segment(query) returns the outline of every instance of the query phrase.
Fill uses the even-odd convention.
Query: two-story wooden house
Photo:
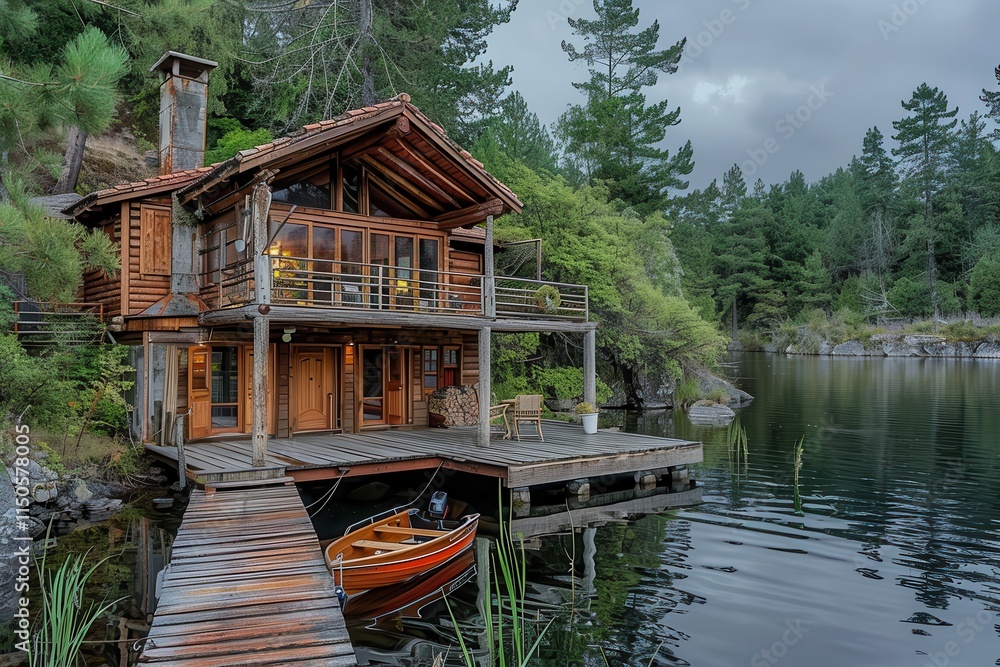
[[[480,399],[480,444],[488,438],[490,331],[567,331],[584,336],[586,399],[594,401],[594,324],[588,321],[587,287],[493,276],[492,218],[522,208],[516,196],[408,101],[407,95],[307,126],[290,136],[241,152],[221,164],[203,168],[208,75],[214,63],[170,51],[153,68],[161,73],[160,176],[92,193],[67,210],[79,223],[102,229],[120,244],[122,271],[115,280],[96,273],[87,276],[83,301],[101,304],[116,342],[132,346],[131,358],[138,371],[135,429],[146,440],[168,440],[173,415],[186,415],[187,439],[253,433],[256,445],[265,446],[267,435],[287,437],[302,433],[428,426],[428,394],[451,385],[477,385]]]

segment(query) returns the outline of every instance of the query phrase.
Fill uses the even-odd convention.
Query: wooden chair
[[[511,436],[511,428],[507,412],[509,404],[490,405],[489,410],[490,435],[502,435],[503,439],[509,440]]]
[[[518,441],[521,439],[520,426],[521,422],[534,423],[536,428],[536,433],[539,440],[544,441],[541,425],[543,395],[519,395],[515,397],[513,418],[512,418],[514,434]]]

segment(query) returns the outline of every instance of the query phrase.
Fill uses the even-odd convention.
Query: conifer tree
[[[656,50],[660,26],[657,21],[638,31],[639,9],[633,9],[632,0],[594,0],[597,20],[567,19],[575,34],[585,41],[582,50],[564,40],[561,45],[571,61],[582,61],[589,66],[590,80],[573,84],[587,97],[585,104],[572,106],[560,120],[558,131],[567,151],[584,169],[589,181],[607,181],[613,196],[633,206],[642,213],[661,212],[665,209],[669,190],[684,190],[688,184],[683,178],[693,170],[693,151],[689,141],[673,155],[667,150],[658,147],[665,137],[667,129],[680,123],[680,108],[670,109],[667,100],[649,106],[642,90],[656,84],[660,73],[675,73],[685,44],[683,39],[666,49]]]
[[[958,108],[949,110],[947,96],[939,90],[922,83],[916,90],[910,100],[902,102],[902,107],[911,115],[892,123],[897,133],[893,138],[900,144],[893,152],[900,160],[900,166],[921,200],[923,211],[922,216],[927,255],[927,277],[930,289],[933,312],[936,321],[940,316],[940,301],[937,288],[937,232],[934,222],[934,200],[943,187],[951,156],[951,149]]]

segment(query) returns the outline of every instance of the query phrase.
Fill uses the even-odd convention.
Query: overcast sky
[[[691,139],[696,165],[690,179],[693,188],[702,188],[737,162],[743,166],[749,185],[759,177],[769,184],[783,181],[798,167],[812,183],[860,153],[865,130],[877,125],[893,147],[891,122],[905,115],[901,105],[923,81],[944,91],[962,119],[985,106],[978,98],[983,88],[998,90],[993,71],[1000,62],[1000,3],[995,0],[688,0],[634,0],[640,11],[640,28],[659,20],[661,50],[687,36],[686,55],[677,74],[661,76],[657,87],[645,90],[649,102],[665,99],[682,110],[682,123],[668,131],[666,146],[672,149]],[[582,48],[583,38],[573,36],[565,18],[595,18],[591,0],[521,0],[510,24],[500,26],[490,38],[488,56],[497,65],[514,65],[513,83],[542,122],[550,126],[570,104],[583,101],[571,82],[587,80],[586,64],[569,62],[559,43],[565,39]]]

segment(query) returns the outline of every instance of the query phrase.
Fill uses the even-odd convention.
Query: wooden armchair
[[[534,423],[536,430],[536,434],[539,440],[544,441],[541,425],[541,418],[543,406],[543,395],[519,395],[515,397],[512,422],[514,435],[520,441],[522,435],[520,431],[520,423]]]
[[[507,412],[510,404],[505,404],[494,405],[489,407],[490,435],[502,435],[503,439],[509,440],[511,435],[511,428]]]

